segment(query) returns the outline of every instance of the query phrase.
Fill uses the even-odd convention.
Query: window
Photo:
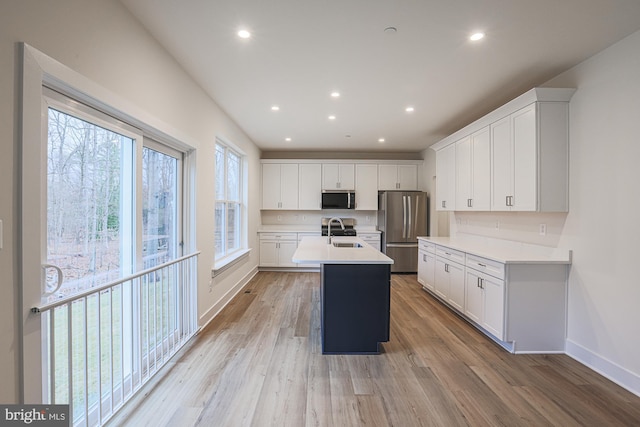
[[[217,140],[216,144],[215,167],[216,178],[215,193],[215,259],[218,260],[234,254],[242,248],[243,212],[242,156],[225,144]]]
[[[23,84],[21,122],[21,253],[23,332],[21,343],[23,400],[37,403],[71,404],[71,425],[102,425],[156,373],[197,331],[197,251],[186,255],[183,250],[195,251],[193,174],[195,163],[190,147],[135,118],[144,114],[27,45],[23,45]]]

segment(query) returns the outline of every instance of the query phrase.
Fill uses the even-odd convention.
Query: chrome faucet
[[[332,217],[328,222],[328,227],[327,231],[328,239],[328,243],[331,244],[331,225],[334,220],[336,220],[340,225],[343,231],[344,229],[345,231],[345,227],[341,218],[336,217]]]

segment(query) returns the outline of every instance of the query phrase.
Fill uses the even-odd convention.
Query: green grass
[[[69,325],[69,314],[71,314],[71,377],[73,393],[73,419],[84,415],[85,405],[91,406],[98,403],[101,390],[104,397],[111,393],[112,388],[117,389],[125,380],[129,381],[133,369],[137,370],[137,366],[123,368],[123,363],[131,361],[130,345],[124,344],[128,353],[123,356],[127,359],[122,361],[122,322],[138,325],[143,354],[164,341],[162,334],[176,327],[176,322],[173,317],[176,300],[176,295],[171,286],[173,281],[165,275],[157,282],[142,283],[144,291],[140,303],[140,311],[149,315],[141,315],[139,319],[132,319],[132,310],[122,304],[123,289],[125,295],[129,295],[129,284],[120,285],[101,293],[99,298],[97,294],[86,297],[86,305],[82,299],[69,305],[64,305],[54,309],[54,330],[55,338],[53,343],[55,364],[54,374],[55,404],[69,403],[69,336],[67,332]],[[133,346],[135,352],[141,345],[134,340]],[[161,310],[153,303],[154,299],[163,305]],[[135,372],[136,382],[141,373]],[[85,331],[85,308],[86,310],[86,334]],[[154,318],[156,330],[154,335]],[[149,307],[148,298],[152,303]],[[113,399],[118,401],[119,397]]]

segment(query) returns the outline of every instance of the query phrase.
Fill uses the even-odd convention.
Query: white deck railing
[[[98,426],[103,424],[155,374],[197,331],[196,283],[198,252],[145,270],[133,275],[33,309],[32,311],[42,313],[46,340],[44,347],[43,360],[46,384],[44,402],[52,404],[70,404],[72,426]]]

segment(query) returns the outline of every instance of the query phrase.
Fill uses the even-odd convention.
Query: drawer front
[[[435,253],[435,250],[436,246],[434,243],[419,239],[418,241],[419,249],[422,251],[431,253]]]
[[[446,247],[440,246],[436,246],[436,256],[454,262],[465,265],[465,253]]]
[[[357,236],[358,237],[365,241],[370,242],[379,242],[380,240],[380,234],[376,233],[358,233]]]
[[[467,254],[466,261],[466,266],[473,269],[491,276],[504,280],[505,274],[505,265],[501,263],[495,261],[480,257],[475,255]]]
[[[260,240],[278,240],[276,241],[285,240],[291,240],[296,241],[297,239],[297,233],[260,233]]]

